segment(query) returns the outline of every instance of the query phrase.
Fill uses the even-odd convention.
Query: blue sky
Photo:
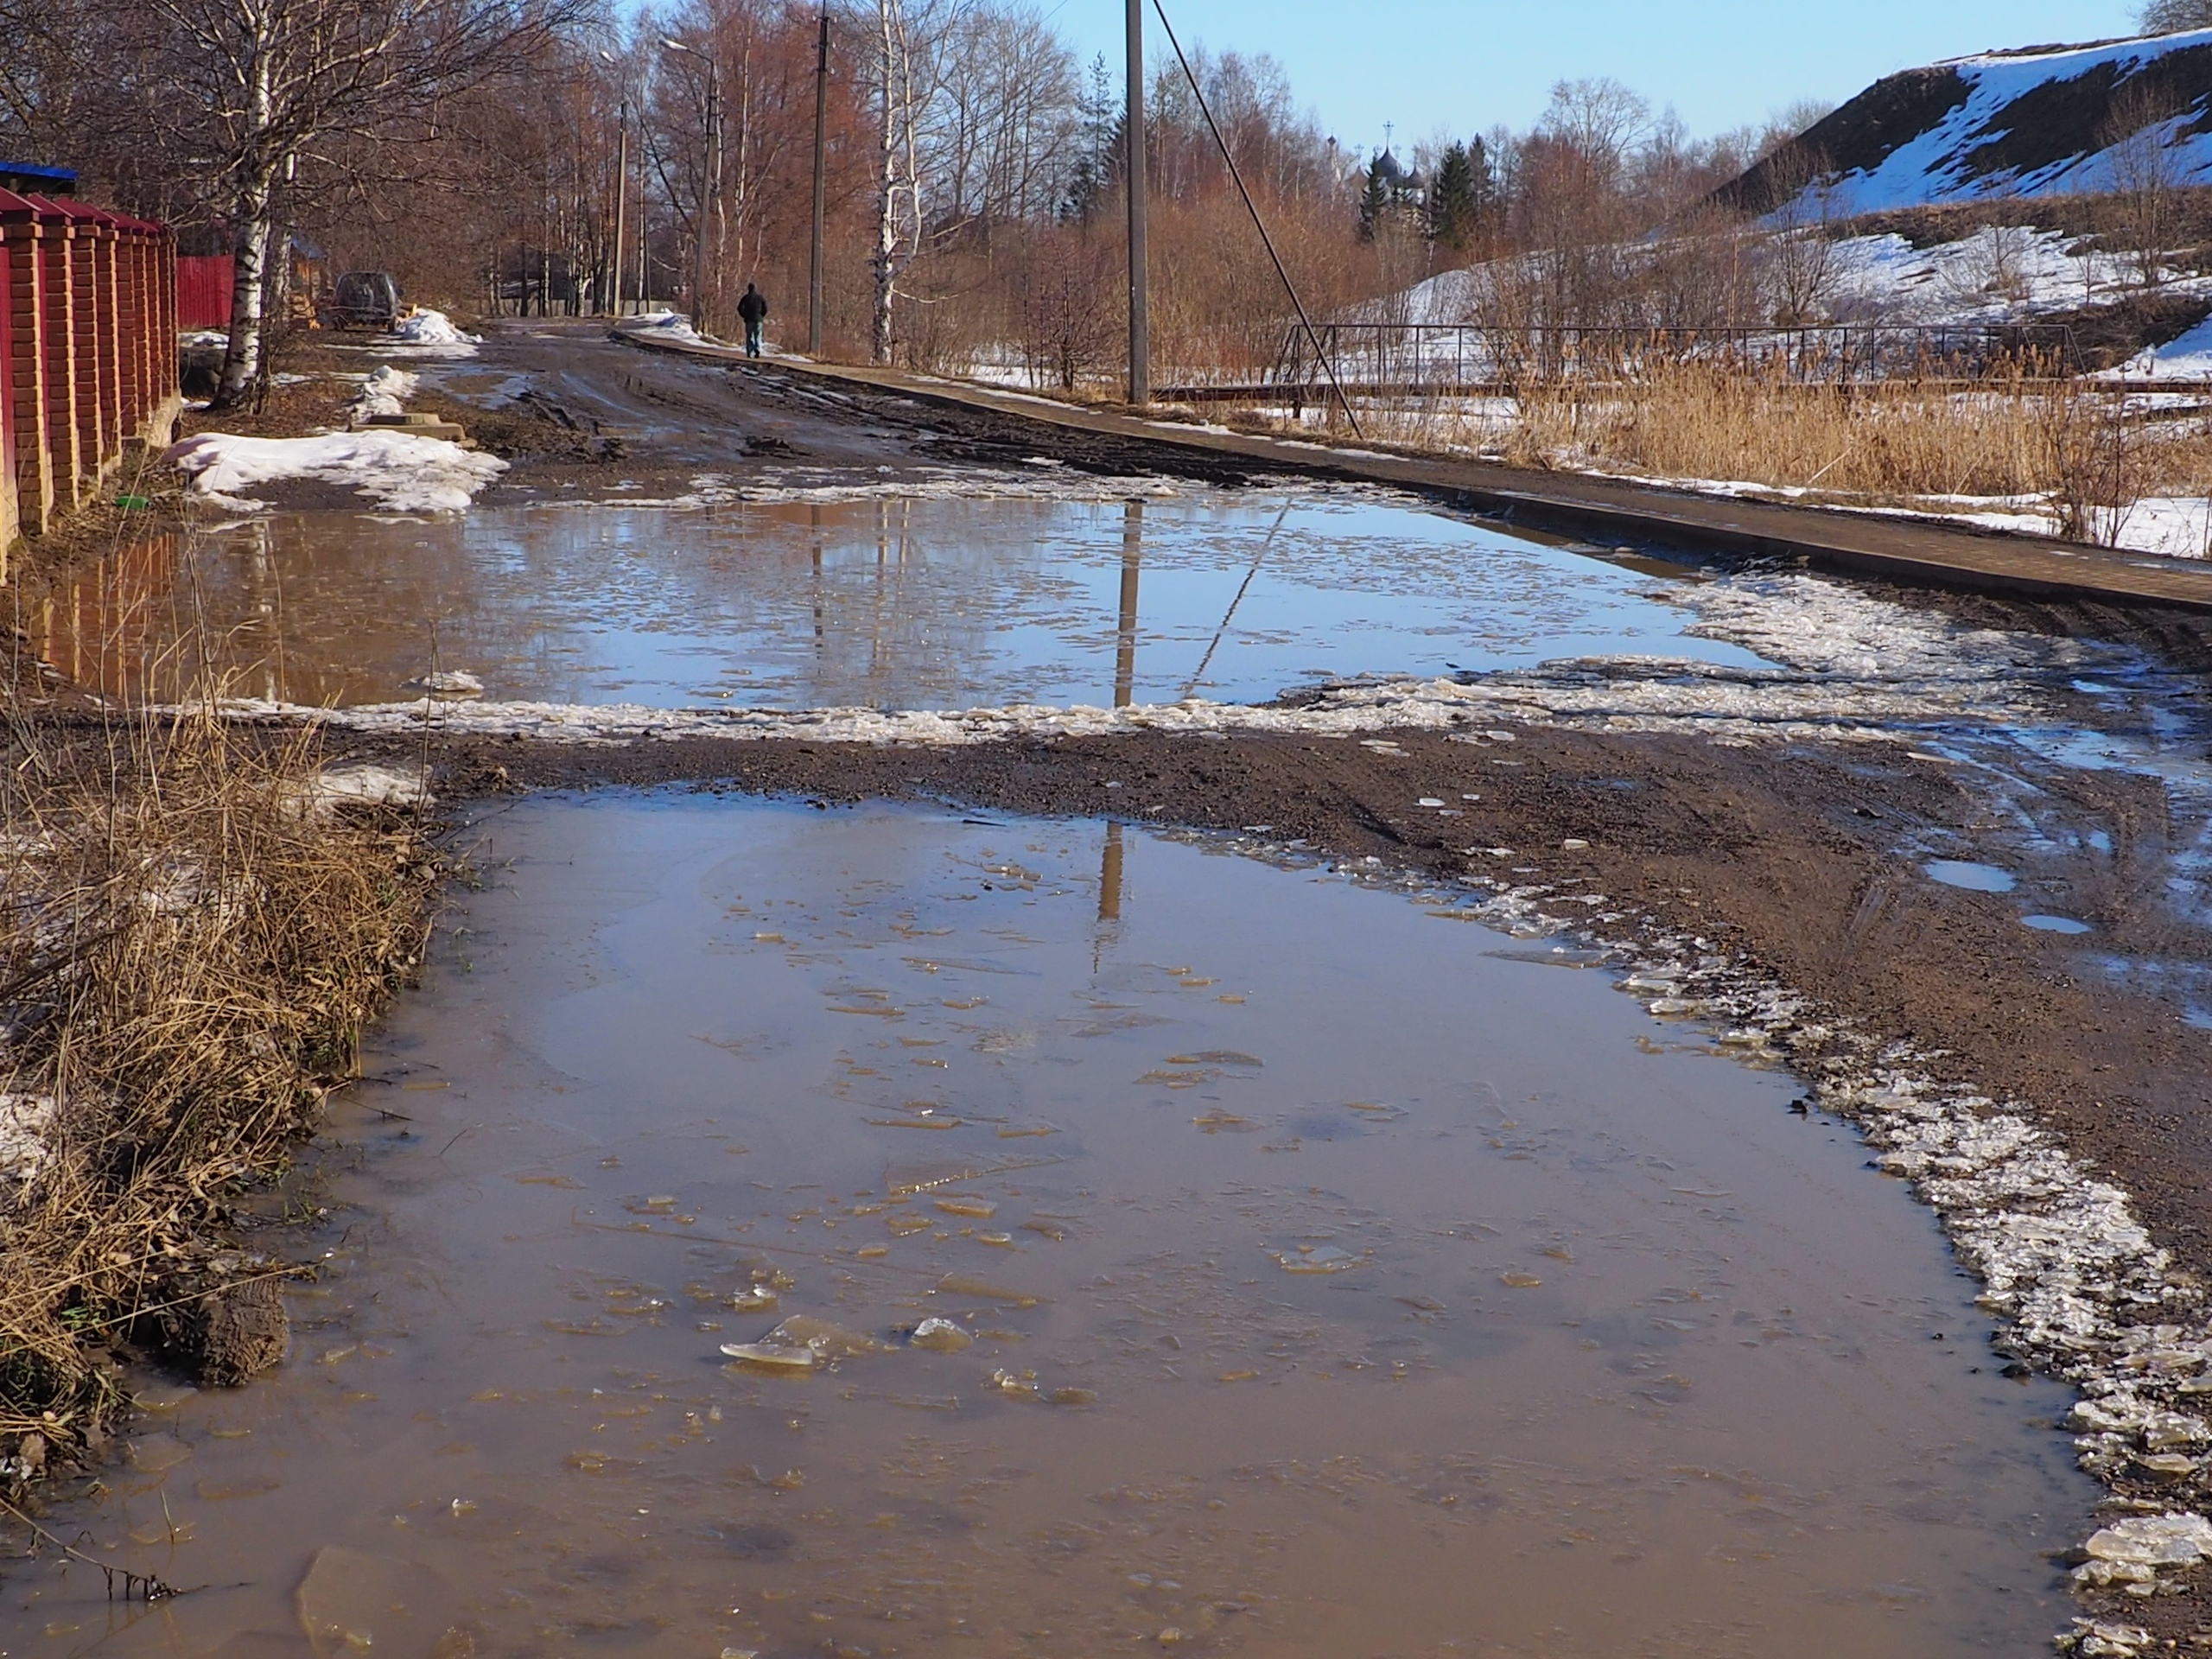
[[[1661,109],[1670,103],[1697,135],[1758,121],[1805,96],[1840,102],[1883,73],[1990,48],[2098,39],[2132,33],[2136,5],[2118,0],[1865,0],[1802,10],[1789,0],[1395,0],[1372,7],[1338,0],[1167,0],[1168,14],[1184,42],[1271,53],[1288,69],[1296,93],[1348,147],[1379,146],[1392,120],[1402,147],[1446,127],[1460,137],[1500,123],[1527,127],[1557,79],[1608,75],[1630,85]],[[1040,0],[1040,7],[1086,60],[1104,50],[1119,72],[1123,23],[1121,0]],[[1147,54],[1165,54],[1155,21],[1148,33]]]

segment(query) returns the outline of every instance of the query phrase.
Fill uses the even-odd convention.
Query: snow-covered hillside
[[[1819,212],[1834,216],[2000,196],[2110,189],[2150,168],[2171,184],[2212,183],[2212,29],[2085,46],[1986,54],[1900,73],[1878,82],[1782,147],[1720,194],[1724,201],[1760,213]]]
[[[1981,226],[1951,241],[1917,245],[1894,232],[1821,238],[1827,251],[1817,275],[1801,277],[1822,318],[1838,322],[1946,326],[2023,322],[2044,314],[2099,307],[2139,291],[2139,273],[2126,258],[2057,232],[2024,226]],[[1529,279],[1522,261],[1510,259],[1437,274],[1402,293],[1359,307],[1349,320],[1437,325],[1481,322],[1494,289]],[[2170,297],[2212,296],[2212,278],[2168,271],[2160,290]],[[1663,254],[1665,245],[1654,243],[1624,252],[1624,264]]]

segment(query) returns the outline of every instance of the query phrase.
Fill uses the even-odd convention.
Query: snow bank
[[[671,310],[641,314],[618,321],[613,327],[618,332],[653,334],[671,339],[697,340],[702,338],[684,316]]]
[[[303,479],[349,487],[379,508],[397,512],[448,512],[467,509],[474,497],[506,469],[505,461],[437,439],[385,428],[295,439],[261,439],[220,433],[199,434],[170,448],[163,460],[188,475],[192,494],[234,505],[262,505],[247,493],[258,485],[287,479]]]
[[[392,330],[393,337],[401,342],[421,346],[474,346],[481,344],[481,336],[467,334],[458,328],[445,314],[433,309],[423,309],[401,320]]]
[[[418,378],[415,374],[385,365],[367,377],[347,407],[350,417],[356,424],[377,416],[397,416],[404,412],[404,402],[416,391]]]

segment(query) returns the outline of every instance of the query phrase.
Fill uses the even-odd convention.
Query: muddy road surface
[[[255,1243],[324,1267],[294,1299],[292,1358],[242,1395],[162,1384],[131,1471],[66,1511],[118,1563],[223,1592],[110,1618],[81,1566],[18,1571],[7,1630],[52,1653],[329,1651],[968,1652],[2031,1653],[2087,1618],[2120,1653],[2210,1628],[2196,1587],[2212,1274],[2212,965],[2205,881],[2212,791],[2201,624],[2176,615],[1982,601],[1511,533],[1427,502],[824,385],[784,364],[729,370],[654,355],[577,326],[504,327],[475,355],[413,360],[435,406],[495,435],[512,466],[467,516],[380,520],[304,494],[89,570],[25,632],[87,692],[168,700],[212,671],[274,729],[317,707],[345,764],[428,777],[476,868],[429,977]],[[423,678],[458,671],[480,696],[423,698]]]

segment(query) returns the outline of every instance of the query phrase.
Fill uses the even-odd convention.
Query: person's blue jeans
[[[762,322],[758,320],[747,320],[745,324],[745,348],[748,356],[757,357],[762,354]]]

